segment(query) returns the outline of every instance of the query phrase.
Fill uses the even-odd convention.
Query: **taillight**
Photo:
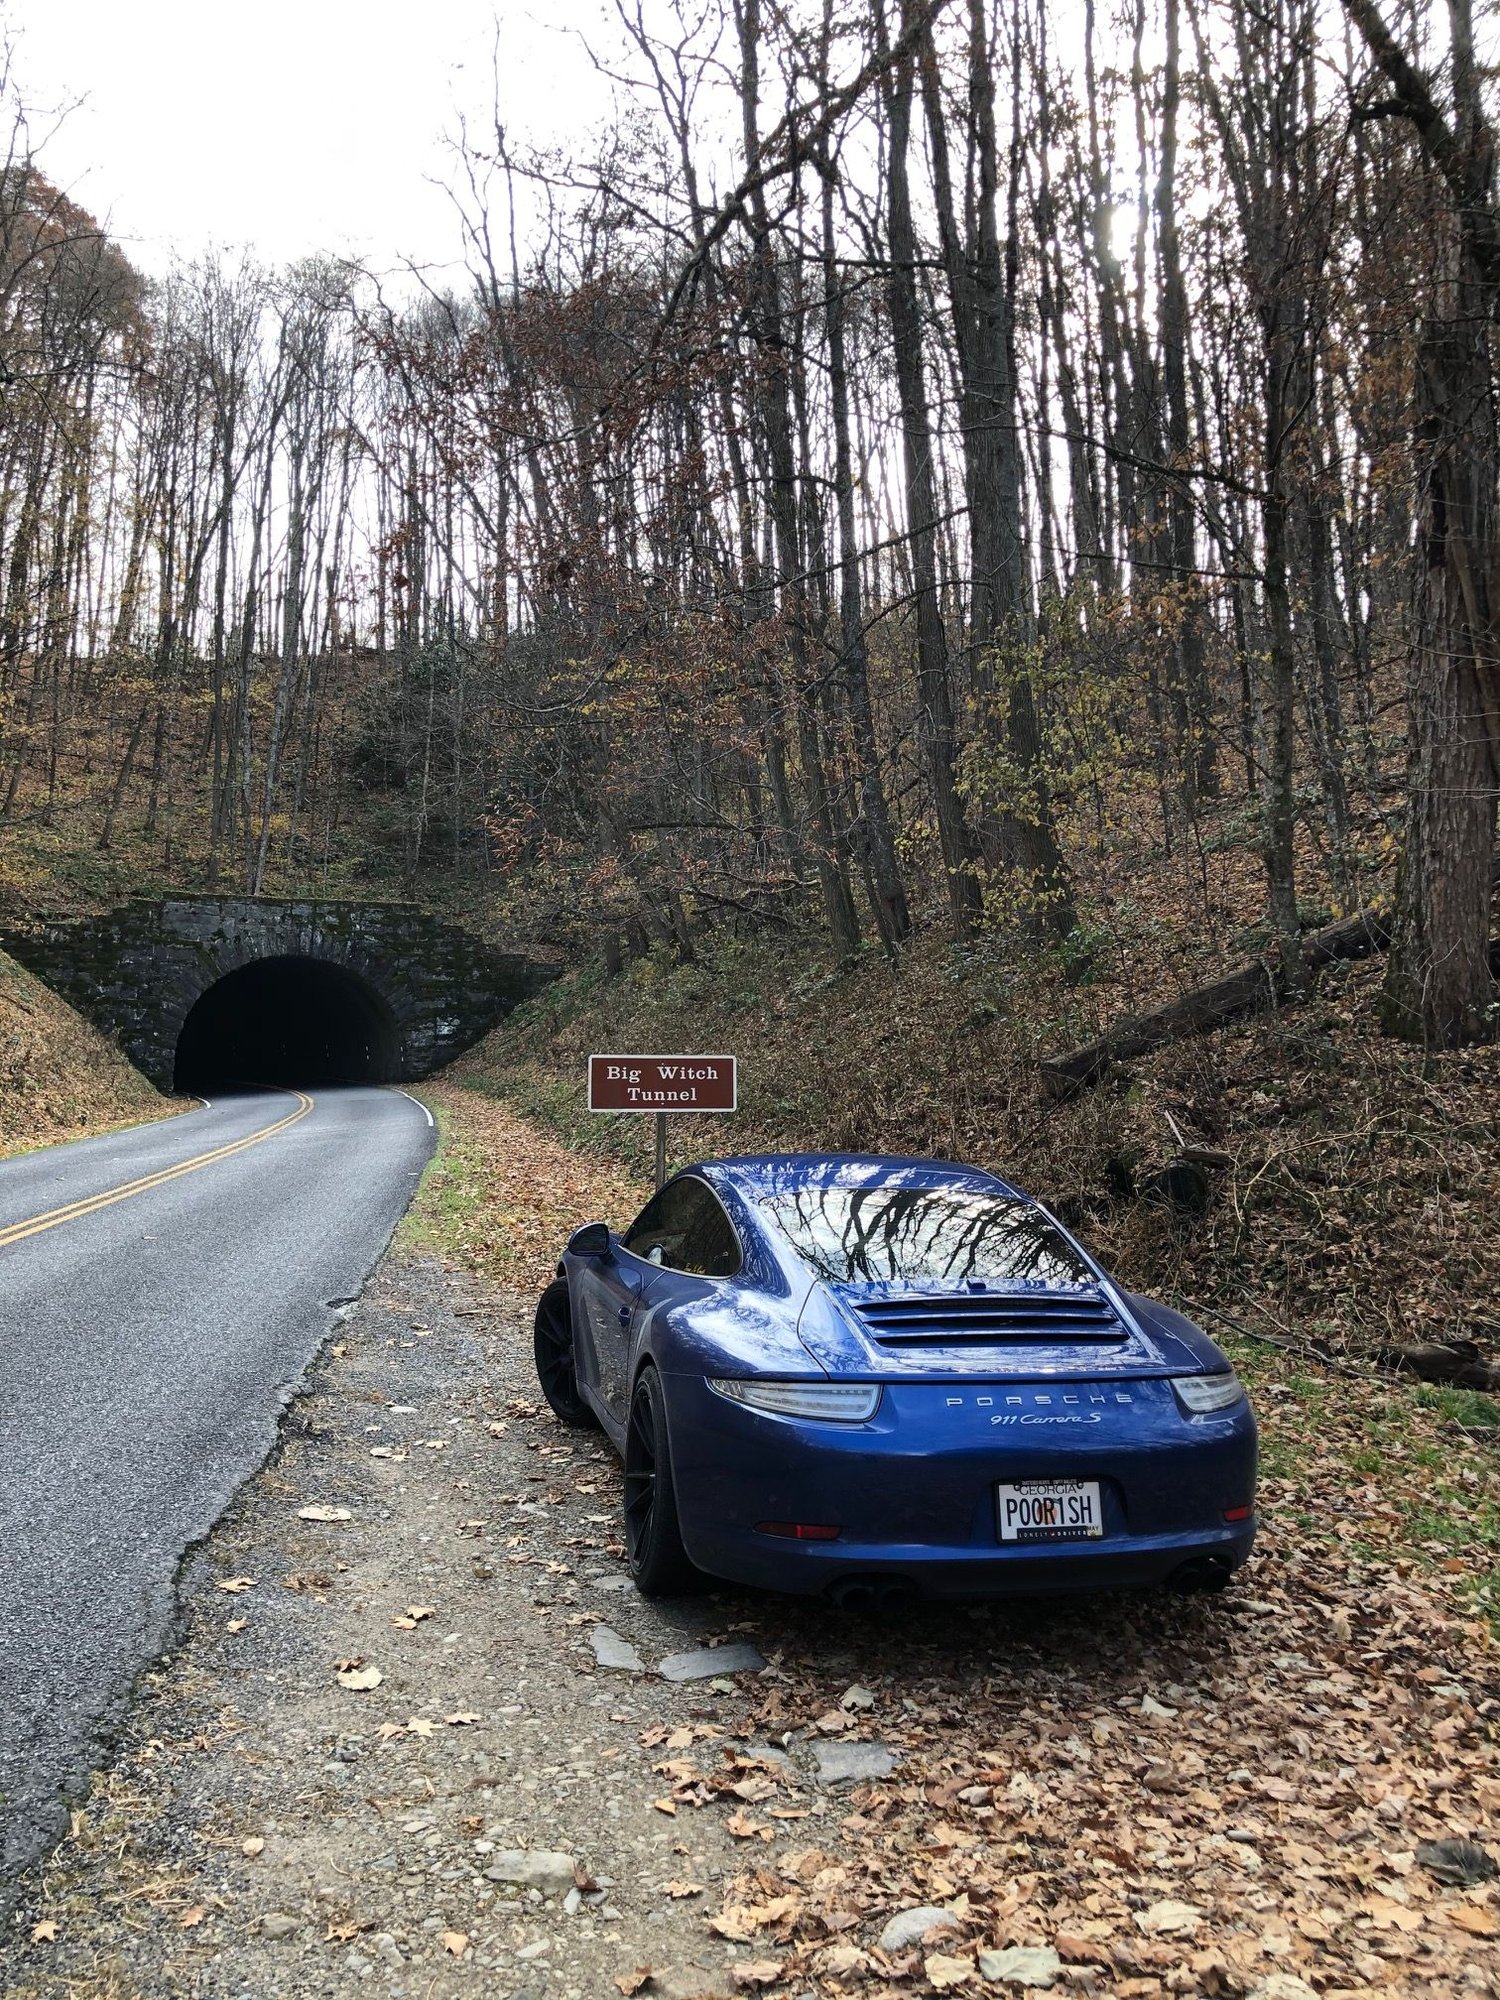
[[[838,1538],[842,1530],[837,1525],[779,1522],[768,1521],[757,1524],[755,1531],[763,1534],[802,1541],[831,1541]]]

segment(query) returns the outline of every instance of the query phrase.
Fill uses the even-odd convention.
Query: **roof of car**
[[[992,1173],[958,1164],[915,1157],[865,1153],[766,1153],[735,1156],[704,1162],[694,1169],[731,1186],[751,1201],[815,1187],[861,1189],[880,1187],[948,1188],[1026,1200],[1019,1190]]]

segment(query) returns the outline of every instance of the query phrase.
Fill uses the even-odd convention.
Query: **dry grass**
[[[567,1235],[584,1220],[632,1215],[646,1198],[647,1186],[614,1161],[578,1153],[497,1099],[446,1079],[424,1086],[422,1096],[435,1111],[441,1128],[441,1148],[401,1229],[403,1246],[444,1256],[505,1286],[533,1296],[550,1280]]]
[[[138,1073],[117,1048],[41,982],[0,951],[0,1157],[105,1131],[120,1125],[167,1117],[186,1107],[182,1102],[164,1098]]]

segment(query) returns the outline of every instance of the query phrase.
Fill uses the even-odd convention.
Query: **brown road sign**
[[[736,1058],[722,1055],[678,1055],[596,1054],[589,1057],[589,1110],[596,1112],[631,1112],[684,1113],[733,1112],[737,1107]]]

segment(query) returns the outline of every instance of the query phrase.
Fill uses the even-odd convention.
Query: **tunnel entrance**
[[[204,991],[185,1018],[176,1046],[174,1084],[179,1092],[206,1095],[243,1085],[374,1083],[396,1080],[401,1070],[400,1035],[390,1009],[378,993],[359,975],[328,961],[301,955],[257,959],[223,976]]]

